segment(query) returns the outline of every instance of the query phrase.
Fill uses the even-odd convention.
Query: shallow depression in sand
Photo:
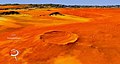
[[[46,43],[50,43],[54,44],[63,45],[70,43],[74,43],[78,38],[78,35],[71,32],[61,31],[51,31],[49,32],[45,32],[42,36],[41,34],[40,39]]]

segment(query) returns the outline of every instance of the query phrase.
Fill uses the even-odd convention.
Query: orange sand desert
[[[48,9],[44,9],[20,10],[14,10],[22,13],[19,15],[4,15],[0,16],[0,64],[120,64],[120,9],[118,8],[51,8],[49,12]],[[19,55],[17,56],[17,60],[9,54],[9,53],[11,49],[15,49],[19,51]],[[49,16],[50,12],[51,14],[53,12],[59,12],[65,16],[58,15],[54,16]],[[1,10],[0,12],[4,11],[6,10]]]

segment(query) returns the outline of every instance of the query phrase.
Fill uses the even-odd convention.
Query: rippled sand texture
[[[88,8],[83,9],[67,8],[61,8],[53,9],[53,8],[49,10],[51,11],[47,11],[47,9],[19,10],[15,10],[21,13],[20,15],[4,15],[0,16],[0,64],[120,64],[120,60],[119,62],[120,56],[120,18],[120,9],[101,9],[92,8],[86,9]],[[11,57],[9,53],[11,49],[16,49],[19,51],[19,55],[17,56],[18,60],[16,61],[14,57]],[[49,16],[50,12],[51,14],[53,12],[59,12],[65,16],[58,15],[56,16]],[[9,11],[7,10],[1,10],[0,12],[5,11]]]

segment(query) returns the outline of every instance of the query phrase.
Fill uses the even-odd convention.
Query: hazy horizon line
[[[0,5],[3,4],[3,5],[6,4],[54,4],[67,5],[89,5],[87,6],[92,5],[96,6],[96,5],[100,6],[111,5],[120,5],[120,4],[67,4],[55,3],[0,3]]]

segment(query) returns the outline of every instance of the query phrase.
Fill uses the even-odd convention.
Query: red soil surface
[[[78,37],[78,35],[73,33],[61,31],[49,31],[51,32],[47,32],[40,36],[40,39],[44,41],[42,42],[56,44],[61,45],[65,45],[71,43],[75,43],[73,42],[77,41]]]
[[[28,10],[24,11],[20,10],[21,13],[28,14],[31,16],[29,17],[24,16],[24,18],[20,16],[21,17],[7,16],[1,18],[5,18],[10,20],[8,21],[1,19],[0,22],[1,24],[0,29],[0,56],[1,54],[0,60],[0,64],[120,64],[120,60],[119,62],[120,56],[120,41],[119,43],[120,37],[120,18],[119,20],[120,14],[120,9],[95,9],[97,8],[89,9],[71,9],[67,8],[69,9],[52,9],[51,11],[35,10]],[[55,43],[59,43],[61,39],[59,40],[58,41],[57,38],[62,38],[62,40],[66,40],[66,36],[61,37],[63,36],[58,37],[54,35],[49,34],[50,36],[46,35],[51,38],[49,38],[44,37],[44,39],[48,39],[47,42],[52,42],[51,36],[55,38],[56,38],[56,41],[55,39],[54,43],[47,43],[40,39],[41,34],[46,34],[44,33],[49,32],[51,31],[62,31],[76,34],[77,36],[78,34],[78,40],[77,40],[73,43],[61,45],[55,44]],[[20,52],[18,56],[17,55],[18,60],[16,61],[14,58],[9,55],[9,53],[11,49],[16,49]],[[63,13],[61,14],[65,14],[65,15],[64,19],[62,16],[62,18],[58,16],[54,17],[52,16],[48,16],[49,12],[50,13],[54,11],[57,11]],[[8,39],[6,38],[11,36],[11,34],[16,34],[16,37],[19,39],[13,40]],[[79,18],[81,19],[90,19],[86,22],[82,22],[79,20],[74,20]],[[43,15],[42,14],[46,16],[40,16],[38,15]],[[71,15],[71,17],[66,16],[68,15]],[[62,35],[65,33],[61,33]],[[9,25],[7,24],[8,22],[9,24]]]
[[[11,5],[5,6],[1,5],[0,8],[0,9],[11,8],[15,9],[16,8],[22,8],[28,5]]]

